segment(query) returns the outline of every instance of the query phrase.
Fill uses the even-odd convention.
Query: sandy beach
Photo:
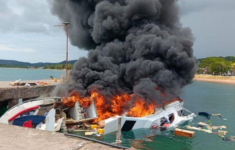
[[[195,75],[195,76],[193,80],[196,81],[211,82],[221,83],[228,84],[235,84],[235,76],[220,76],[208,75],[199,74]]]

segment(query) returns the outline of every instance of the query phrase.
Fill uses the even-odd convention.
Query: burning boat
[[[93,90],[88,97],[82,97],[77,93],[73,94],[73,96],[63,99],[63,104],[69,107],[70,105],[76,107],[76,103],[80,106],[85,108],[91,105],[90,100],[94,102],[97,115],[96,119],[91,122],[97,124],[99,128],[104,128],[104,135],[118,130],[118,119],[121,118],[121,122],[120,125],[121,131],[128,131],[136,129],[145,128],[151,128],[163,131],[163,130],[168,129],[172,129],[177,126],[188,121],[191,121],[196,115],[183,107],[184,102],[179,98],[175,98],[161,105],[152,103],[147,104],[143,98],[139,97],[134,97],[134,95],[124,94],[120,95],[116,95],[109,99],[107,104],[107,97],[106,97],[97,91]]]
[[[105,129],[104,127],[105,134],[107,134],[118,130],[118,118],[120,117],[121,119],[121,131],[128,131],[136,129],[145,128],[154,129],[162,131],[168,129],[173,129],[179,125],[188,121],[192,121],[193,119],[196,115],[192,113],[183,107],[183,102],[178,101],[174,101],[167,105],[163,108],[157,108],[154,113],[144,117],[131,117],[124,115],[125,116],[118,116],[112,117],[106,120],[105,121]]]
[[[54,92],[55,96],[66,97],[61,99],[61,104],[54,101],[38,101],[18,105],[7,112],[1,117],[0,122],[7,123],[11,123],[26,111],[33,109],[37,110],[50,102],[53,106],[61,108],[67,115],[66,120],[66,124],[70,126],[77,125],[86,126],[85,123],[96,124],[101,128],[104,128],[106,134],[117,131],[119,122],[117,118],[121,118],[121,131],[127,131],[140,128],[151,128],[163,130],[167,128],[171,128],[176,126],[183,122],[193,120],[194,113],[184,114],[186,110],[183,106],[183,101],[177,98],[182,88],[192,82],[196,69],[196,60],[193,54],[193,44],[194,38],[189,28],[184,28],[180,22],[179,12],[177,0],[81,0],[77,1],[71,0],[62,1],[54,0],[51,2],[53,14],[57,15],[63,22],[71,22],[69,28],[70,34],[68,35],[72,44],[89,52],[87,57],[81,57],[74,65],[69,75],[72,81],[65,85],[57,86]],[[35,110],[33,115],[37,114]]]
[[[128,116],[128,112],[121,116],[112,116],[103,120],[98,118],[102,118],[102,114],[97,115],[97,111],[98,112],[102,111],[96,108],[100,106],[93,101],[85,101],[91,104],[84,108],[78,101],[74,103],[70,101],[70,107],[68,107],[68,101],[65,101],[64,98],[60,98],[49,98],[37,99],[29,101],[24,102],[15,106],[7,111],[0,119],[0,123],[10,124],[28,127],[32,127],[33,126],[38,129],[52,131],[59,131],[61,127],[62,122],[64,118],[61,118],[55,122],[56,118],[55,119],[56,114],[55,109],[58,109],[59,104],[63,103],[66,107],[64,111],[69,118],[70,119],[66,119],[66,125],[69,127],[73,125],[85,125],[82,123],[98,124],[97,128],[104,128],[104,135],[113,132],[118,131],[118,118],[121,118],[121,131],[128,131],[136,129],[145,128],[150,128],[160,130],[171,129],[182,123],[187,121],[191,121],[195,115],[183,107],[183,101],[179,100],[175,100],[171,102],[163,107],[156,108],[153,113],[146,116],[140,117],[136,117]],[[28,126],[30,121],[31,126]],[[46,111],[46,116],[41,113],[45,114]],[[43,125],[42,122],[46,122]]]
[[[183,107],[183,102],[177,98],[182,88],[191,83],[196,71],[196,60],[193,54],[193,46],[194,38],[190,28],[184,28],[180,22],[179,8],[176,0],[108,0],[90,1],[84,0],[76,1],[72,0],[62,1],[53,0],[51,4],[52,12],[63,22],[71,22],[69,38],[73,45],[85,50],[89,51],[87,57],[82,57],[77,60],[72,69],[69,75],[72,81],[67,85],[55,88],[54,96],[69,97],[64,99],[63,105],[71,107],[77,102],[84,108],[90,107],[90,100],[94,100],[98,118],[92,121],[105,128],[105,133],[109,133],[117,130],[117,117],[113,118],[115,115],[121,117],[121,127],[122,131],[126,131],[139,128],[164,128],[160,126],[165,126],[170,128],[193,118],[193,113],[184,117],[180,111],[186,111]]]
[[[117,130],[117,118],[121,118],[121,130],[124,131],[141,128],[155,128],[163,130],[168,127],[171,128],[183,122],[192,120],[194,114],[182,115],[182,112],[187,111],[183,107],[183,102],[177,98],[182,88],[191,83],[196,71],[196,60],[193,54],[193,46],[194,38],[190,28],[184,28],[180,22],[179,8],[176,0],[101,0],[97,1],[93,0],[88,1],[84,0],[76,1],[72,0],[62,1],[53,0],[51,3],[52,12],[63,22],[71,22],[69,28],[70,34],[68,35],[70,40],[73,45],[85,50],[89,51],[87,57],[82,57],[78,59],[71,70],[70,77],[72,81],[67,85],[56,88],[54,92],[55,96],[68,97],[63,99],[63,104],[67,107],[72,108],[77,102],[80,107],[86,108],[90,106],[93,99],[97,114],[97,118],[90,122],[104,128],[106,134]]]

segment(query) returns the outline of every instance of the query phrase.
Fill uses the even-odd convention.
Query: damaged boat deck
[[[98,143],[91,142],[87,140],[77,138],[73,138],[63,135],[65,134],[60,133],[45,131],[33,129],[10,125],[2,124],[0,122],[0,138],[1,140],[0,145],[0,149],[3,150],[11,150],[15,149],[20,150],[33,150],[31,149],[38,150],[44,149],[57,150],[90,150],[101,150],[105,149],[110,150],[114,150],[118,149]]]

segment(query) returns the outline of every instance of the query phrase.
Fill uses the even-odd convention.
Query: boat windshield
[[[191,114],[191,112],[186,109],[183,108],[183,109],[178,110],[177,112],[179,116],[187,116]]]

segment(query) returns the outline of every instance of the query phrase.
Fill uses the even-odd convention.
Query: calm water
[[[51,75],[52,77],[60,79],[60,78],[62,77],[60,76],[65,74],[65,71],[63,70],[52,70],[34,69],[23,69],[5,68],[0,68],[0,81],[14,81],[19,79],[24,80],[36,80],[49,79]]]
[[[227,126],[228,133],[225,137],[230,137],[231,135],[235,135],[235,124],[234,120],[235,110],[235,85],[220,84],[216,83],[195,82],[185,87],[182,91],[180,97],[184,100],[185,104],[184,106],[193,112],[197,114],[199,112],[204,111],[208,112],[212,114],[221,113],[223,117],[228,120],[222,120],[221,118],[214,116],[211,117],[211,123],[216,126],[223,125]],[[137,141],[132,139],[139,139],[144,141],[136,147],[140,149],[165,150],[235,150],[235,142],[231,141],[223,141],[217,134],[213,134],[205,133],[201,131],[195,131],[195,135],[193,138],[189,138],[174,136],[173,132],[166,132],[161,135],[157,135],[152,138],[152,142],[150,142],[144,137],[154,134],[150,129],[142,129],[136,130],[130,132],[122,133],[122,146],[136,146]],[[96,138],[110,143],[115,142],[116,138],[114,134],[111,134]],[[202,116],[197,116],[189,125],[196,126],[198,122],[204,122],[208,123],[207,119]],[[214,132],[218,132],[215,129]]]

